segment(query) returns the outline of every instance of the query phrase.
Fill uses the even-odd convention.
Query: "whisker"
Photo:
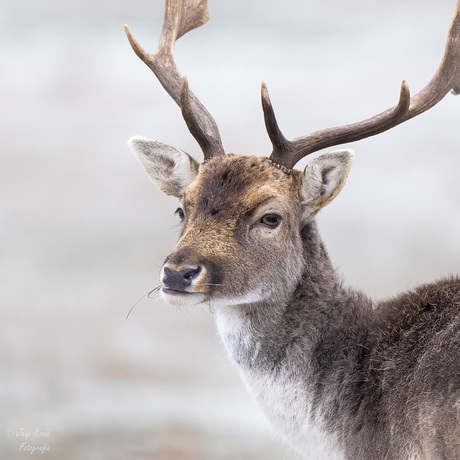
[[[161,285],[160,285],[150,291],[146,294],[145,294],[140,298],[137,301],[130,309],[126,317],[126,321],[128,319],[131,313],[138,303],[146,297],[151,298],[150,296],[153,292],[157,292],[161,289]]]
[[[171,225],[169,228],[169,230],[173,230],[177,231],[182,229],[182,227],[181,223],[175,224]]]

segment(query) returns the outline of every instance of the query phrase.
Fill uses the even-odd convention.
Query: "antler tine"
[[[460,0],[458,0],[448,35],[445,53],[438,69],[434,77],[412,100],[410,109],[404,121],[418,115],[427,110],[439,102],[449,91],[456,95],[460,93]]]
[[[153,54],[146,52],[132,35],[127,25],[125,25],[125,32],[132,47],[137,55],[154,73],[164,88],[174,101],[181,107],[181,90],[183,78],[178,69],[174,57],[174,49],[176,40],[186,33],[206,23],[209,18],[207,7],[207,0],[166,0],[164,20],[157,53]],[[208,147],[203,152],[206,159],[219,155],[225,155],[224,149],[216,122],[200,101],[192,92],[188,92],[188,110],[182,111],[184,117],[188,127],[193,126],[195,130],[191,133],[203,149],[203,144]],[[192,121],[185,117],[194,117]]]
[[[270,159],[277,163],[280,161],[283,156],[294,153],[294,147],[292,146],[292,142],[285,138],[278,125],[274,111],[265,82],[262,82],[261,93],[262,104],[266,129],[273,146],[273,150]]]
[[[347,142],[352,142],[384,132],[422,113],[437,104],[450,91],[454,94],[460,94],[460,0],[458,0],[454,15],[449,32],[445,53],[442,61],[433,79],[417,94],[411,99],[408,84],[403,80],[398,105],[366,120],[340,127],[324,129],[290,141],[285,138],[278,127],[266,86],[262,83],[262,102],[267,130],[274,149],[269,159],[275,163],[292,169],[300,159],[318,150]]]
[[[308,155],[321,149],[341,144],[347,142],[351,142],[375,135],[390,129],[400,123],[408,111],[410,103],[410,92],[407,82],[403,81],[401,87],[399,103],[393,108],[371,118],[353,124],[321,130],[305,136],[290,141],[283,137],[285,144],[278,142],[277,137],[269,133],[270,138],[273,146],[273,151],[270,158],[275,163],[280,164],[288,168],[293,168],[299,160]],[[267,123],[267,117],[272,116],[267,112],[266,119],[266,124],[276,124],[276,120],[273,112],[273,120]],[[278,132],[282,135],[278,127],[277,128]]]

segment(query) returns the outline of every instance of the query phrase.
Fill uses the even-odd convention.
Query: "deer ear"
[[[354,155],[352,150],[340,150],[321,155],[309,163],[306,168],[302,177],[301,190],[303,200],[302,204],[304,208],[303,215],[303,219],[305,220],[312,216],[319,210],[331,202],[339,193],[345,184],[348,175],[352,164]]]
[[[182,197],[186,189],[194,180],[198,173],[199,163],[186,153],[174,147],[142,137],[136,136],[128,140],[128,144],[135,155],[141,163],[147,173],[160,190],[161,190],[167,195],[178,197]]]

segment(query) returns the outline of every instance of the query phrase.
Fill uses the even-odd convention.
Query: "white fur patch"
[[[169,294],[161,290],[161,295],[164,300],[170,304],[176,306],[185,307],[198,305],[206,301],[205,295],[201,293],[194,292],[182,294]]]
[[[212,299],[212,306],[217,308],[224,307],[231,307],[239,305],[247,305],[259,302],[264,300],[265,296],[263,296],[260,289],[255,289],[250,292],[246,294],[240,296],[232,297],[227,297],[215,299]]]
[[[251,334],[251,327],[249,319],[237,305],[220,306],[216,311],[217,327],[222,340],[230,357],[233,361],[238,362],[238,356],[243,352],[250,365],[240,366],[240,373],[243,381],[251,394],[275,429],[279,432],[285,441],[309,460],[339,460],[343,458],[336,441],[324,428],[320,420],[312,420],[310,412],[311,402],[308,397],[308,392],[305,386],[304,376],[302,372],[295,377],[292,373],[283,371],[275,376],[268,372],[263,371],[255,365],[260,356],[261,344],[254,341]]]
[[[271,375],[259,375],[245,371],[243,379],[264,413],[284,439],[289,444],[307,459],[315,460],[339,460],[343,457],[334,438],[324,429],[320,420],[312,420],[310,412],[311,404],[306,395],[303,381],[293,381],[292,375],[279,375],[274,380]]]

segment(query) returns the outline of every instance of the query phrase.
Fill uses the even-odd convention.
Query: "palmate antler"
[[[445,53],[442,61],[435,75],[425,88],[411,98],[408,85],[404,80],[402,84],[399,102],[397,106],[363,121],[348,125],[321,130],[295,139],[291,141],[286,139],[279,128],[277,123],[266,85],[262,83],[262,102],[266,127],[274,149],[269,159],[274,163],[290,169],[302,158],[321,149],[345,143],[360,140],[384,132],[422,113],[437,104],[450,91],[454,94],[460,94],[460,0],[458,0],[449,32]]]
[[[153,71],[164,88],[176,103],[181,107],[184,118],[190,131],[197,141],[203,151],[206,160],[218,155],[225,155],[217,125],[213,118],[202,104],[188,89],[187,80],[181,76],[174,59],[174,51],[175,41],[188,32],[206,23],[209,18],[207,7],[207,0],[166,0],[164,22],[157,53],[153,55],[147,52],[140,46],[131,33],[127,25],[125,25],[125,31],[133,49],[141,60]]]
[[[275,164],[289,170],[302,158],[321,149],[366,138],[388,130],[420,114],[434,106],[450,91],[454,94],[460,94],[460,0],[458,0],[449,32],[445,54],[436,74],[424,89],[411,98],[408,85],[404,80],[401,86],[400,99],[396,106],[366,120],[353,124],[321,130],[292,140],[286,139],[279,128],[265,83],[262,84],[262,103],[267,131],[274,148],[269,159]],[[197,98],[189,91],[187,80],[180,75],[174,60],[174,49],[175,41],[186,33],[206,23],[209,17],[207,9],[207,0],[166,0],[164,23],[157,53],[153,55],[142,49],[125,25],[125,30],[132,47],[141,60],[153,71],[165,89],[181,108],[183,116],[190,131],[202,149],[206,160],[219,155],[225,155],[217,125],[213,118]]]

